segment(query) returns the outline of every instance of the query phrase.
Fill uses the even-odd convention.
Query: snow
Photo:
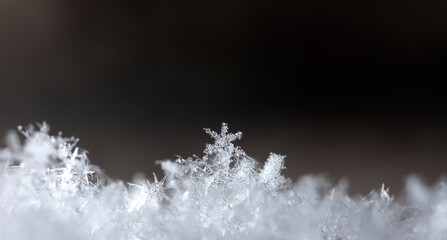
[[[173,161],[159,162],[166,175],[162,178],[139,179],[132,183],[112,180],[102,173],[100,168],[90,163],[85,150],[77,147],[78,139],[49,135],[49,126],[44,123],[37,127],[18,128],[25,138],[22,144],[16,132],[7,137],[8,146],[0,151],[0,239],[131,239],[310,239],[314,240],[365,239],[414,239],[447,240],[447,186],[444,180],[433,186],[425,186],[415,175],[408,178],[405,192],[400,196],[392,196],[384,185],[377,191],[373,190],[368,196],[352,197],[347,194],[347,183],[342,182],[334,186],[320,176],[304,176],[295,183],[280,174],[285,167],[285,157],[272,152],[262,168],[240,148],[232,143],[242,137],[242,132],[229,133],[228,126],[224,123],[220,133],[204,129],[214,140],[214,144],[207,144],[202,157],[179,158]]]

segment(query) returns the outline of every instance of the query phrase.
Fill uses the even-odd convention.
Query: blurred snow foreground
[[[262,168],[240,148],[233,145],[233,141],[242,138],[242,133],[229,134],[227,124],[222,124],[221,134],[205,129],[214,140],[214,144],[207,144],[203,156],[159,162],[166,175],[162,179],[142,180],[127,184],[107,178],[98,167],[90,164],[85,151],[76,146],[78,139],[49,135],[49,127],[44,122],[37,131],[31,126],[25,129],[18,129],[26,137],[22,144],[17,134],[10,134],[7,139],[8,147],[0,150],[0,239],[10,240],[19,239],[181,239],[306,239],[313,240],[326,239],[330,240],[353,239],[414,239],[447,240],[447,188],[444,180],[432,187],[427,187],[416,178],[409,178],[406,192],[400,197],[392,197],[382,184],[381,191],[372,191],[368,196],[351,198],[346,193],[346,184],[341,183],[334,187],[322,177],[306,176],[294,183],[280,174],[284,166],[284,156],[271,154]]]

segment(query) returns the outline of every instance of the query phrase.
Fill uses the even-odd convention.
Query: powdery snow
[[[404,239],[447,240],[447,192],[446,181],[441,181],[434,186],[425,186],[416,176],[407,179],[406,192],[401,196],[391,196],[383,184],[380,191],[372,191],[369,195],[355,198],[346,195],[347,185],[342,183],[334,186],[320,176],[305,176],[295,183],[281,175],[285,156],[272,153],[262,168],[239,147],[233,145],[233,141],[242,138],[242,133],[229,134],[227,124],[222,124],[221,134],[205,129],[215,142],[206,146],[203,157],[179,158],[174,161],[163,161],[159,162],[166,175],[159,181],[154,174],[154,179],[143,179],[133,183],[111,180],[101,172],[100,168],[91,164],[85,151],[77,147],[78,139],[49,135],[49,127],[44,123],[36,130],[31,126],[25,129],[18,128],[26,138],[22,144],[16,132],[7,137],[8,147],[0,150],[0,239],[10,240],[21,239],[129,239],[307,239],[312,240],[371,239]]]

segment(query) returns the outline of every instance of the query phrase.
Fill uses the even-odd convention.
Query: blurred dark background
[[[129,181],[136,172],[161,173],[154,160],[174,159],[176,154],[186,157],[195,154],[201,155],[204,145],[212,141],[201,129],[207,127],[219,130],[221,121],[229,123],[230,129],[244,131],[244,138],[238,143],[250,155],[262,162],[273,152],[287,155],[285,175],[295,179],[304,174],[326,173],[335,184],[343,176],[350,180],[352,193],[366,193],[385,182],[394,194],[400,191],[405,176],[416,172],[430,184],[447,172],[447,117],[445,92],[447,45],[447,2],[403,0],[371,1],[325,0],[283,1],[221,0],[213,1],[181,1],[177,0],[117,1],[1,0],[0,5],[0,130],[3,134],[20,124],[48,121],[54,133],[60,130],[81,139],[80,146],[90,151],[90,160],[105,169],[109,176]]]

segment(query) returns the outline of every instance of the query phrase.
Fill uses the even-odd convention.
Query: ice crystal
[[[362,197],[351,197],[346,193],[347,185],[344,181],[334,186],[320,176],[304,176],[294,184],[280,173],[284,168],[285,156],[272,153],[262,167],[233,142],[241,138],[243,133],[229,133],[227,124],[223,124],[220,133],[204,129],[214,140],[214,144],[207,144],[202,157],[196,156],[185,158],[179,157],[174,161],[163,161],[159,162],[166,175],[161,181],[155,175],[153,180],[137,178],[132,184],[111,180],[88,160],[86,151],[77,147],[78,139],[49,135],[49,127],[44,122],[37,130],[32,126],[18,129],[25,137],[23,144],[16,132],[7,137],[8,146],[0,151],[0,239],[136,239],[310,239],[314,240],[367,239],[412,239],[447,240],[447,193],[446,180],[431,187],[425,185],[414,175],[408,179],[405,193],[401,196],[392,196],[384,184],[379,190]]]

